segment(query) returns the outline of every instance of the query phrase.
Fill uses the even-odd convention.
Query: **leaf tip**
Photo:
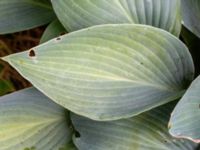
[[[4,56],[6,57],[0,57],[0,59],[6,62],[9,62],[9,56]]]

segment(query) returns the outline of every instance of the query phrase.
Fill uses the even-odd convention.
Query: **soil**
[[[44,32],[45,27],[40,27],[38,28],[33,29],[26,31],[25,31],[9,34],[4,35],[0,35],[0,57],[7,56],[7,55],[15,53],[25,51],[23,50],[27,50],[39,44],[39,42],[43,32]],[[9,81],[13,84],[14,88],[13,91],[23,89],[27,87],[30,87],[31,85],[28,81],[23,78],[19,73],[6,63],[0,60],[0,66],[2,66],[2,69],[0,73],[0,79],[4,80]]]

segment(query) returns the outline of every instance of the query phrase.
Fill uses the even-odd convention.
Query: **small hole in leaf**
[[[75,131],[75,136],[76,138],[80,138],[81,136],[79,132],[77,131]]]
[[[55,40],[61,40],[61,38],[59,37]]]
[[[33,49],[29,51],[29,56],[31,57],[35,57],[36,55],[34,50]]]

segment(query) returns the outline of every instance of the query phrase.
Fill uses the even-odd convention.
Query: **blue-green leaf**
[[[6,96],[0,97],[0,149],[3,150],[59,150],[59,148],[64,148],[71,140],[72,129],[70,125],[68,113],[65,109],[58,105],[53,102],[34,88],[29,88]]]
[[[194,80],[192,84],[185,94],[176,107],[172,114],[171,119],[169,123],[170,130],[169,130],[172,135],[179,138],[184,138],[189,139],[195,142],[200,143],[200,76],[195,80]]]
[[[182,8],[183,20],[183,24],[192,32],[197,36],[200,38],[200,1],[198,0],[184,0],[180,1],[182,2]]]
[[[74,136],[74,142],[78,149],[83,150],[194,150],[197,145],[189,141],[181,139],[176,139],[171,136],[168,132],[167,124],[169,117],[174,105],[172,103],[167,105],[163,106],[144,113],[132,118],[114,121],[106,122],[99,122],[87,119],[73,114],[72,117],[72,121],[77,132]]]
[[[192,59],[188,50],[183,43],[174,36],[163,30],[149,26],[143,25],[136,25],[124,24],[122,25],[102,25],[71,33],[52,40],[34,48],[24,52],[8,56],[2,59],[7,61],[14,67],[37,88],[43,92],[56,102],[76,113],[97,120],[112,120],[130,117],[176,99],[181,96],[193,78],[194,70]]]
[[[55,15],[52,9],[51,4],[48,0],[0,0],[0,34],[4,34],[9,33],[16,32],[33,28],[38,26],[43,25],[55,19]]]
[[[61,22],[68,31],[72,31],[96,25],[105,24],[111,24],[130,23],[143,24],[150,25],[164,29],[168,31],[177,36],[179,35],[181,28],[181,17],[180,0],[85,0],[52,0],[53,7],[57,15]]]
[[[63,33],[67,32],[66,31],[64,27],[62,25],[58,20],[54,20],[53,22],[49,24],[42,36],[40,42],[40,44],[52,39],[56,37],[57,37]]]

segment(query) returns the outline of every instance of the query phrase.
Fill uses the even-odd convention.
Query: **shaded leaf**
[[[129,23],[133,23],[151,25],[157,27],[162,28],[178,36],[180,32],[181,26],[180,4],[180,0],[89,0],[85,1],[81,0],[52,0],[53,7],[57,15],[61,22],[68,31],[72,31],[91,26],[95,25],[104,24],[112,24]]]
[[[65,146],[65,147],[58,149],[61,150],[78,150],[74,144],[72,140],[71,142],[70,142],[66,145]]]
[[[183,19],[184,23],[183,23],[189,30],[195,34],[200,38],[200,1],[198,0],[183,0],[181,1],[182,3],[182,9]]]
[[[14,91],[14,88],[11,82],[0,78],[0,96],[4,95],[4,94]]]
[[[80,135],[78,137],[74,135],[74,142],[78,148],[78,149],[83,150],[143,150],[194,150],[197,145],[189,141],[176,139],[170,136],[168,132],[167,125],[168,120],[171,112],[173,108],[171,104],[169,104],[152,110],[144,113],[132,118],[115,121],[107,122],[99,122],[90,120],[73,114],[72,117],[72,121],[77,131]]]
[[[5,66],[4,64],[0,62],[0,96],[1,96],[10,92],[14,91],[15,89],[13,85],[10,81],[3,79],[4,72]]]
[[[51,4],[48,0],[1,0],[0,3],[0,34],[4,34],[9,33],[16,32],[33,28],[38,26],[43,25],[51,21],[55,18],[55,15],[52,9]]]
[[[64,145],[71,141],[72,130],[69,125],[69,118],[68,114],[65,109],[50,100],[34,88],[29,88],[6,96],[0,97],[0,149],[3,150],[57,150],[60,148],[64,147]]]
[[[161,29],[143,25],[101,25],[65,35],[34,48],[28,51],[8,56],[2,59],[7,61],[14,67],[27,79],[36,87],[47,95],[56,102],[76,113],[97,120],[113,120],[133,116],[150,109],[176,99],[182,95],[184,90],[193,78],[194,70],[192,59],[185,45],[175,37]]]
[[[64,27],[62,25],[58,20],[55,20],[50,24],[49,25],[46,29],[41,38],[40,43],[43,43],[56,37],[62,34],[63,33],[67,32],[66,31]]]
[[[3,70],[4,68],[4,65],[0,63],[0,74]]]
[[[169,124],[170,126],[170,130],[169,130],[172,135],[179,138],[184,138],[189,139],[195,142],[200,143],[200,76],[195,80],[194,80],[192,84],[178,104],[172,114],[171,119]]]
[[[184,41],[185,42],[187,47],[188,47],[193,58],[193,59],[195,66],[195,76],[198,76],[200,73],[200,58],[199,60],[200,52],[200,38],[199,38],[196,36],[190,31],[185,27],[182,28],[181,36]]]

